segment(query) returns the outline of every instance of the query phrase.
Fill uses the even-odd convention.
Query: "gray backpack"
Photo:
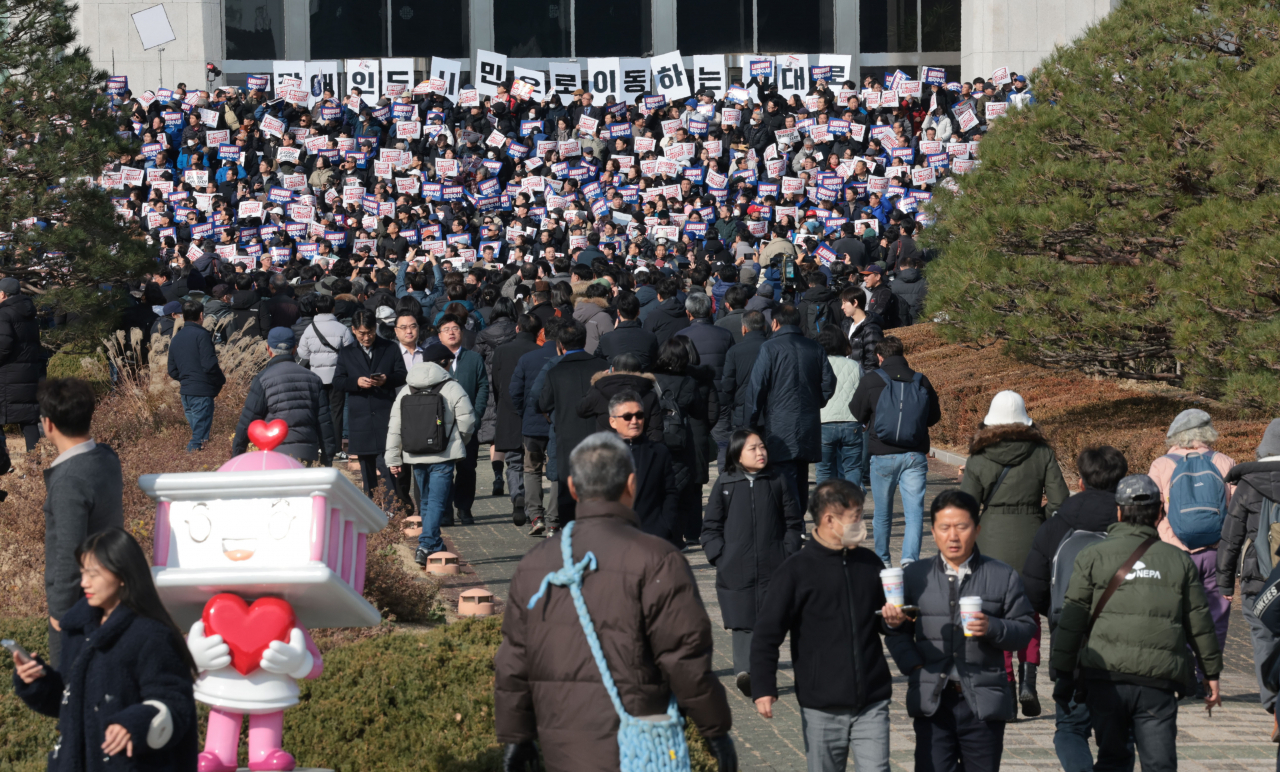
[[[1105,539],[1107,534],[1103,532],[1082,531],[1073,529],[1066,533],[1059,544],[1052,561],[1050,610],[1049,611],[1049,623],[1051,631],[1055,629],[1062,612],[1068,587],[1075,561],[1080,552],[1089,546]]]

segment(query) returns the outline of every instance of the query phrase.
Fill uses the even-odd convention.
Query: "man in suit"
[[[353,315],[352,332],[357,344],[345,346],[340,350],[332,387],[346,393],[348,417],[348,453],[359,460],[366,495],[372,496],[379,474],[392,496],[403,501],[384,459],[388,429],[397,391],[406,382],[407,370],[399,345],[376,334],[377,321],[373,312],[365,308],[358,308]]]

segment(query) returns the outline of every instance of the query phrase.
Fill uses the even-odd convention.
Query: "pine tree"
[[[1128,0],[1070,46],[1053,52],[1030,79],[1038,104],[997,120],[979,147],[980,168],[959,178],[959,195],[941,192],[933,204],[938,223],[922,238],[942,256],[930,270],[929,315],[944,314],[951,337],[975,341],[1005,339],[1015,354],[1048,365],[1122,377],[1168,382],[1251,407],[1273,407],[1280,403],[1280,173],[1275,138],[1280,127],[1280,7],[1236,0],[1185,4],[1179,0]]]
[[[76,8],[58,0],[0,0],[3,39],[0,45],[0,70],[7,74],[0,89],[0,139],[5,150],[0,162],[0,231],[5,231],[0,271],[48,291],[37,302],[68,316],[74,323],[55,337],[97,340],[113,321],[124,301],[123,280],[138,277],[155,265],[139,225],[119,219],[108,191],[93,187],[104,167],[128,147],[128,141],[117,136],[117,120],[109,114],[105,87],[107,74],[94,68],[86,48],[76,45],[72,21]]]

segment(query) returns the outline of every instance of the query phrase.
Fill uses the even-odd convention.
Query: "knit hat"
[[[1259,460],[1273,457],[1280,456],[1280,419],[1274,419],[1268,426],[1264,432],[1262,440],[1258,446],[1256,452],[1256,458]]]
[[[1211,416],[1202,409],[1191,408],[1181,412],[1171,423],[1167,433],[1167,438],[1171,439],[1176,435],[1185,431],[1211,425],[1212,421]]]
[[[754,284],[757,277],[757,273],[755,269],[744,265],[739,271],[739,282],[746,284]]]
[[[15,278],[11,277],[0,279],[0,291],[11,297],[17,295],[21,289],[19,281]]]
[[[992,400],[988,413],[982,422],[987,426],[1018,424],[1028,426],[1033,423],[1027,412],[1024,400],[1017,392],[1006,390],[998,393]]]
[[[428,346],[423,351],[423,361],[441,364],[450,362],[456,357],[448,348],[439,342],[435,342]]]
[[[1160,490],[1152,478],[1145,474],[1129,475],[1122,479],[1117,487],[1116,496],[1116,502],[1118,506],[1140,505],[1161,502]]]

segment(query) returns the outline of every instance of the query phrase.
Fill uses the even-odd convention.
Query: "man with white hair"
[[[624,710],[632,717],[665,717],[671,698],[706,738],[722,772],[736,772],[738,766],[730,731],[732,719],[725,692],[713,670],[711,626],[688,564],[672,543],[641,531],[632,507],[636,493],[636,476],[630,447],[613,432],[600,432],[587,436],[569,456],[568,490],[578,504],[572,525],[532,549],[522,559],[512,579],[503,624],[503,641],[495,660],[495,715],[498,740],[506,744],[505,770],[539,769],[537,740],[548,769],[581,772],[614,772],[620,768],[617,734],[621,724],[598,668],[607,667]],[[606,662],[596,661],[568,585],[577,584]],[[561,543],[571,537],[571,550]]]

